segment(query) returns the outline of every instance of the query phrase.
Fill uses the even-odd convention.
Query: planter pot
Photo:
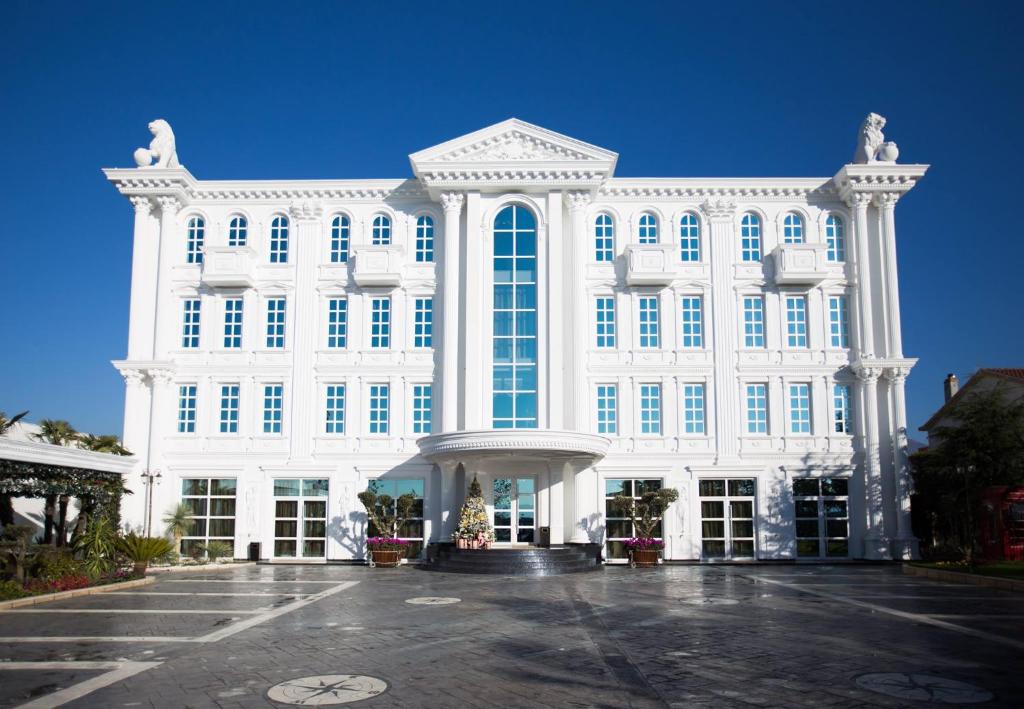
[[[633,549],[630,553],[630,565],[635,568],[649,568],[657,566],[661,550],[657,549]]]
[[[469,540],[465,538],[460,537],[456,539],[456,545],[458,549],[467,549]]]
[[[134,566],[133,570],[136,575],[144,576],[148,567],[148,562],[143,561],[141,562],[134,562]]]
[[[400,562],[402,553],[398,551],[382,550],[371,550],[371,566],[389,567],[397,567]]]

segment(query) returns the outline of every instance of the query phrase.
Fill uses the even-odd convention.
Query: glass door
[[[274,558],[305,558],[322,559],[326,557],[326,536],[328,479],[274,479],[275,512],[274,543]]]
[[[702,559],[732,559],[755,558],[754,514],[755,506],[756,479],[706,479],[699,481],[702,531]]]
[[[535,543],[534,535],[536,527],[536,505],[535,482],[531,476],[521,478],[497,478],[493,480],[492,493],[492,503],[493,507],[492,520],[496,543]]]

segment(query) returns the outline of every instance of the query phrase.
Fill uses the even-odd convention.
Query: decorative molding
[[[318,201],[304,200],[302,201],[296,201],[291,204],[288,209],[291,218],[297,221],[309,221],[321,219],[323,212],[323,204]]]
[[[734,218],[736,211],[736,206],[734,202],[720,198],[709,198],[700,204],[700,209],[709,220],[716,221],[730,221]]]

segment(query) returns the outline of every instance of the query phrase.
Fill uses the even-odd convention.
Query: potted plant
[[[489,549],[494,540],[494,533],[491,527],[480,485],[475,475],[469,486],[466,499],[461,509],[457,528],[453,536],[458,549]]]
[[[134,563],[134,574],[145,575],[149,562],[167,554],[173,549],[172,543],[163,537],[145,537],[131,533],[117,540],[116,549]]]
[[[378,566],[389,568],[397,567],[406,554],[409,543],[405,540],[392,537],[372,537],[367,539],[367,545],[371,553],[369,564],[372,568]]]
[[[367,490],[357,495],[366,510],[370,527],[380,536],[370,537],[367,541],[367,547],[370,553],[370,565],[389,567],[397,566],[408,547],[408,543],[398,538],[398,531],[412,515],[416,500],[412,493],[403,494],[396,499],[386,494],[380,494]]]
[[[649,567],[656,566],[664,543],[660,538],[655,537],[655,533],[664,513],[672,503],[678,500],[679,494],[675,488],[661,488],[655,491],[649,491],[642,494],[639,499],[625,495],[617,495],[610,500],[611,506],[617,513],[630,518],[636,536],[626,542],[631,567]]]

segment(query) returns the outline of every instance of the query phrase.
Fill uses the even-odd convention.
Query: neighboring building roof
[[[978,382],[988,378],[997,378],[1007,380],[1017,384],[1024,385],[1024,368],[980,368],[959,389],[957,393],[942,405],[918,430],[927,431],[933,428],[962,400],[966,392],[976,386]]]

